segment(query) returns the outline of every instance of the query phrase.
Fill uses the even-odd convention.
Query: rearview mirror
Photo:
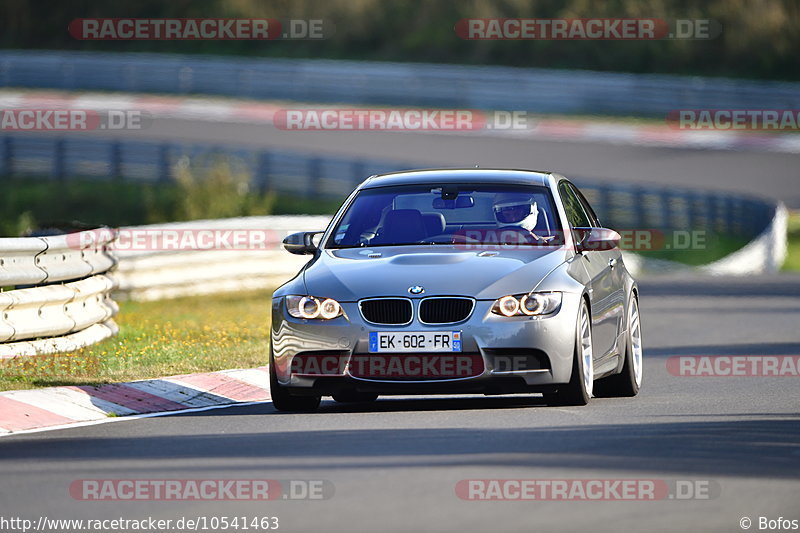
[[[433,200],[432,206],[434,209],[443,210],[466,208],[473,207],[475,202],[473,197],[468,195],[461,195],[454,199],[445,199],[440,197]]]
[[[580,227],[574,228],[573,235],[575,236],[577,252],[597,251],[610,250],[618,247],[622,236],[615,231],[607,228],[598,228]]]
[[[317,250],[317,246],[313,241],[313,237],[324,232],[299,232],[287,236],[283,241],[284,248],[290,253],[298,255],[305,255],[312,254]]]

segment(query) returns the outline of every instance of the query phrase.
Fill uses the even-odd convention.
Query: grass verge
[[[122,302],[117,321],[121,329],[118,336],[87,348],[71,353],[21,358],[0,362],[0,390],[12,390],[65,385],[92,385],[152,378],[188,373],[213,371],[234,368],[249,368],[267,365],[271,291],[263,291],[185,298],[153,302]]]
[[[702,240],[695,243],[683,242],[669,243],[661,249],[649,251],[645,250],[633,250],[644,258],[666,260],[692,266],[701,266],[720,259],[744,247],[749,241],[745,239],[723,235],[713,234],[705,234]]]
[[[794,211],[790,213],[788,224],[788,232],[787,255],[782,268],[786,271],[800,271],[800,211]]]

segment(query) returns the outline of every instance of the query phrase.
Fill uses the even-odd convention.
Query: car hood
[[[318,258],[307,267],[304,273],[304,280],[308,293],[320,297],[329,297],[344,302],[379,296],[409,296],[409,287],[418,285],[425,288],[424,296],[442,295],[464,295],[482,299],[495,299],[507,294],[523,293],[532,289],[548,274],[567,259],[564,247],[546,247],[503,250],[465,251],[454,247],[438,248],[434,251],[429,247],[399,246],[362,249],[323,250]]]

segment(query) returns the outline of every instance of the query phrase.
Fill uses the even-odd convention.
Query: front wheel
[[[641,325],[637,298],[633,294],[629,305],[628,322],[628,331],[626,336],[625,357],[623,368],[620,374],[613,375],[598,381],[596,385],[596,395],[604,397],[632,397],[637,395],[641,387],[643,375],[643,355]]]
[[[586,405],[593,394],[594,382],[593,353],[591,319],[587,304],[583,301],[579,312],[577,324],[575,352],[571,377],[569,383],[560,387],[557,392],[544,395],[546,401],[557,405]]]
[[[275,368],[274,357],[270,354],[269,368],[270,384],[270,392],[273,405],[278,411],[287,412],[307,412],[316,410],[319,406],[321,401],[321,396],[293,396],[289,393],[288,389],[278,382]]]

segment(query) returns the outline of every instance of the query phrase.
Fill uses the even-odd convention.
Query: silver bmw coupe
[[[286,251],[313,256],[297,276],[276,290],[273,297],[269,368],[273,405],[280,411],[316,410],[323,395],[340,402],[369,402],[381,395],[541,393],[550,405],[586,405],[592,396],[636,396],[642,383],[642,342],[637,285],[626,268],[619,249],[620,234],[603,226],[580,191],[560,174],[524,170],[490,170],[479,168],[411,171],[372,176],[359,185],[340,208],[325,231],[296,233],[283,240]]]

